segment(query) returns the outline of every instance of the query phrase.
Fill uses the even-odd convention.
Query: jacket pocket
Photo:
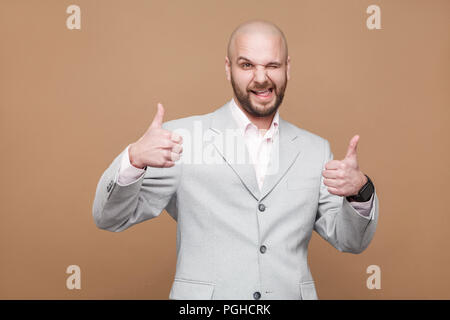
[[[212,298],[215,286],[213,283],[175,278],[170,292],[169,299],[186,300],[211,300]]]
[[[314,281],[306,281],[301,283],[300,282],[300,287],[301,299],[304,300],[318,300],[318,299],[315,287]]]

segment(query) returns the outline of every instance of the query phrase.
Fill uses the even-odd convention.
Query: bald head
[[[242,42],[242,39],[247,39],[253,37],[261,37],[269,39],[280,42],[283,52],[284,59],[286,59],[288,55],[288,51],[287,42],[285,37],[282,31],[273,23],[262,20],[254,20],[243,23],[236,28],[231,35],[228,43],[227,54],[230,61],[233,61],[238,43]]]

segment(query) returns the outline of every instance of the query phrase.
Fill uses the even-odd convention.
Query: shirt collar
[[[249,120],[247,116],[239,107],[235,101],[233,97],[230,104],[233,117],[237,123],[240,130],[242,130],[244,135],[252,128],[257,130],[257,127]],[[279,114],[278,109],[274,116],[271,124],[264,136],[264,138],[271,139],[278,133],[279,121]]]

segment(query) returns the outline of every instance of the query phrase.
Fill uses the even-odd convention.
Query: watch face
[[[372,183],[369,179],[368,184],[365,185],[359,195],[361,196],[363,202],[364,201],[368,201],[371,197],[373,193],[374,188]]]
[[[347,197],[348,202],[349,201],[364,202],[369,201],[373,193],[374,189],[373,183],[371,181],[369,177],[367,177],[368,179],[368,181],[359,191],[357,195]]]

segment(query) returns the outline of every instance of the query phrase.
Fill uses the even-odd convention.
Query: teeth
[[[269,97],[272,91],[272,90],[270,87],[269,89],[263,90],[252,90],[252,92],[256,95],[260,96],[261,97]]]

